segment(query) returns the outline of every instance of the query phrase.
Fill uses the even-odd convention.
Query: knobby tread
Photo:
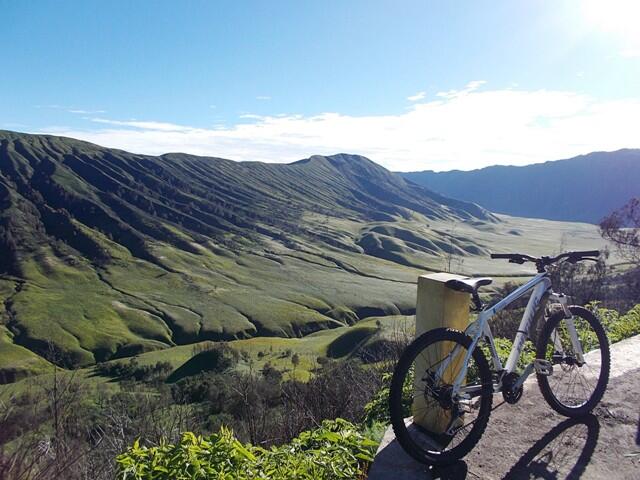
[[[472,339],[461,331],[445,328],[438,328],[426,332],[412,342],[402,354],[394,372],[390,388],[389,403],[392,427],[397,440],[407,453],[421,463],[433,465],[447,465],[455,462],[470,452],[480,439],[486,428],[491,410],[493,391],[491,372],[487,361],[479,346],[475,348],[472,354],[474,360],[478,366],[482,384],[481,405],[478,419],[467,436],[460,444],[448,451],[439,453],[425,451],[414,443],[407,431],[404,421],[402,402],[402,389],[406,373],[419,353],[431,344],[442,341],[448,341],[455,342],[468,349],[471,345]]]
[[[580,306],[573,305],[568,308],[572,314],[586,320],[594,330],[597,336],[602,356],[601,372],[595,390],[587,402],[579,407],[572,407],[562,404],[555,396],[551,390],[547,376],[537,374],[537,383],[542,394],[549,406],[561,415],[574,418],[589,414],[602,398],[606,390],[610,373],[610,346],[604,328],[598,318],[589,310]],[[564,317],[564,311],[558,311],[551,316],[544,325],[538,340],[536,358],[546,358],[546,350],[549,339],[553,330]]]

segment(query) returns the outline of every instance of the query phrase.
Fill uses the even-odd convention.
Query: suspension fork
[[[553,303],[559,304],[561,307],[564,315],[564,319],[576,359],[580,364],[584,363],[584,353],[578,335],[573,317],[568,305],[568,297],[563,294],[552,293],[550,297]],[[556,328],[553,333],[554,347],[559,352],[564,353],[562,347],[559,336]]]
[[[461,365],[460,372],[457,374],[452,386],[453,394],[457,394],[466,376],[468,368],[468,364],[474,350],[483,334],[484,328],[487,320],[478,320],[470,325],[465,332],[467,335],[471,336],[473,340],[471,346],[467,351]],[[453,359],[458,355],[462,346],[458,344],[447,354],[448,359],[439,366],[436,372],[437,378],[442,378],[445,371],[448,367]]]

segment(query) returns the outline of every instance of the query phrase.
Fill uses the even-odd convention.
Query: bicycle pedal
[[[462,400],[458,404],[460,409],[462,413],[469,413],[473,410],[478,408],[479,407],[480,399],[479,397],[474,397],[474,398]]]
[[[545,376],[549,376],[553,375],[553,368],[552,363],[548,361],[543,359],[534,359],[534,367],[537,374]]]

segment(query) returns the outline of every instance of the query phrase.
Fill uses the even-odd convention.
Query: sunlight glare
[[[599,30],[617,35],[625,42],[627,48],[636,48],[640,47],[640,0],[587,0],[582,3],[584,15],[588,23]]]

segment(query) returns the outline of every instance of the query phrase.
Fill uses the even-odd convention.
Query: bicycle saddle
[[[477,278],[455,279],[446,282],[445,286],[453,290],[465,292],[472,294],[477,294],[477,289],[481,286],[483,286],[491,284],[493,280],[489,277],[481,277]]]

